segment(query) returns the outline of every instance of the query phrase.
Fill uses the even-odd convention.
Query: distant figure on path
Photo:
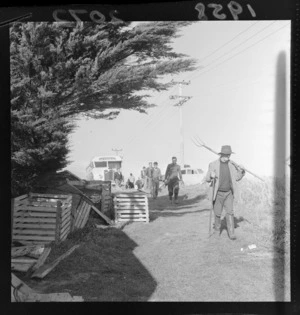
[[[134,188],[135,180],[135,178],[131,172],[130,175],[128,179],[128,187],[130,188]]]
[[[152,162],[149,162],[149,165],[147,169],[146,170],[146,184],[145,189],[151,189],[152,185],[152,175],[153,169]]]
[[[123,179],[122,173],[121,172],[119,168],[114,174],[114,180],[117,187],[120,187]]]
[[[144,165],[141,171],[141,178],[143,186],[144,187],[146,187],[146,168]]]
[[[153,199],[156,199],[158,195],[159,186],[159,182],[161,179],[161,171],[158,167],[158,163],[156,162],[154,162],[154,166],[152,174],[152,195]]]
[[[244,166],[235,167],[230,161],[230,157],[232,153],[231,146],[227,145],[222,146],[219,159],[214,161],[209,164],[209,168],[205,178],[207,182],[211,183],[211,187],[213,187],[213,181],[215,180],[214,190],[211,195],[212,195],[213,208],[214,212],[214,234],[220,234],[221,220],[221,215],[224,206],[226,213],[226,219],[228,235],[231,240],[235,240],[234,227],[233,198],[237,191],[237,186],[236,182],[242,179],[245,174]]]
[[[168,185],[169,199],[172,204],[173,202],[173,193],[174,195],[174,199],[176,204],[178,204],[179,183],[180,180],[183,183],[180,165],[177,164],[177,159],[176,157],[172,157],[172,163],[168,165],[165,174],[165,184]]]

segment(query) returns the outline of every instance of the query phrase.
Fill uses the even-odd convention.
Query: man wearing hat
[[[214,187],[214,191],[212,193],[212,198],[214,214],[214,227],[215,233],[220,233],[221,221],[221,216],[223,208],[225,209],[226,213],[226,218],[227,228],[228,234],[230,239],[235,240],[236,238],[234,231],[233,199],[237,191],[237,181],[241,180],[245,174],[244,166],[234,166],[230,161],[230,157],[232,153],[231,146],[227,145],[222,146],[219,159],[210,163],[209,165],[209,169],[206,175],[206,181],[210,183],[212,188]]]

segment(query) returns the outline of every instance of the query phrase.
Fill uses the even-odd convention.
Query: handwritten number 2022
[[[242,13],[244,11],[243,10],[242,6],[238,3],[234,1],[232,1],[227,4],[227,6],[234,20],[238,20],[238,15]],[[221,10],[223,10],[223,6],[220,4],[211,3],[206,6],[213,9],[212,15],[213,14],[215,18],[223,20],[227,18],[226,14],[224,13],[220,13]],[[199,12],[198,15],[198,19],[201,20],[208,20],[208,18],[206,14],[205,13],[205,5],[202,3],[198,3],[195,7],[195,9]],[[252,7],[248,4],[247,3],[247,7],[253,17],[257,17]]]

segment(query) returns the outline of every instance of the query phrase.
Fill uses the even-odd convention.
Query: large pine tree
[[[121,109],[132,109],[144,112],[153,105],[147,102],[147,91],[152,90],[159,91],[168,89],[173,83],[161,83],[160,78],[164,75],[194,70],[195,61],[173,51],[170,44],[181,28],[189,22],[166,22],[144,23],[133,27],[128,23],[107,23],[103,24],[83,23],[40,23],[14,23],[10,30],[11,48],[11,72],[12,174],[12,190],[14,195],[27,191],[36,177],[43,172],[61,169],[67,165],[68,137],[74,126],[74,119],[81,113],[96,118],[114,119]]]

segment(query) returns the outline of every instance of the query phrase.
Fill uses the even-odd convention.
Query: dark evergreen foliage
[[[149,107],[156,106],[147,102],[147,90],[167,90],[173,83],[162,83],[157,80],[164,75],[193,70],[195,66],[195,61],[173,51],[169,44],[178,34],[178,30],[190,22],[166,22],[144,23],[133,28],[129,23],[107,23],[103,24],[83,23],[54,23],[40,22],[38,23],[14,23],[10,29],[11,47],[11,127],[12,185],[12,195],[18,195],[29,190],[36,177],[42,173],[61,169],[68,165],[68,136],[75,126],[75,119],[80,113],[95,118],[115,119],[121,109],[136,110],[144,114]]]

